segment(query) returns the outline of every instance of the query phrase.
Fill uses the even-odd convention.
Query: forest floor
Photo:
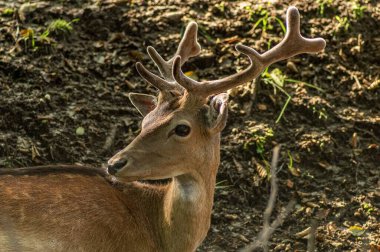
[[[190,60],[183,68],[189,76],[201,79],[216,79],[233,74],[248,65],[248,59],[235,51],[234,45],[242,43],[263,52],[280,41],[284,34],[282,25],[288,5],[295,5],[300,9],[302,33],[307,37],[322,37],[328,42],[324,52],[313,55],[301,55],[274,65],[256,81],[230,91],[230,111],[227,126],[222,133],[221,164],[218,174],[212,225],[207,237],[198,251],[235,251],[248,245],[257,235],[263,225],[263,213],[270,193],[269,170],[272,148],[279,143],[283,146],[277,174],[279,190],[274,216],[292,199],[296,200],[295,206],[282,225],[273,235],[270,245],[272,251],[307,251],[307,229],[314,221],[317,226],[315,238],[317,251],[379,251],[380,243],[380,2],[375,0],[272,1],[259,4],[255,1],[143,1],[107,0],[27,1],[0,1],[0,168],[61,163],[77,163],[103,166],[112,155],[125,146],[138,134],[141,118],[126,96],[130,92],[156,93],[155,89],[142,80],[135,69],[135,62],[141,61],[151,69],[156,69],[146,53],[146,47],[152,45],[167,59],[175,52],[184,28],[192,19],[199,23],[199,40],[202,47],[201,55]],[[289,96],[289,102],[283,114],[279,117]]]

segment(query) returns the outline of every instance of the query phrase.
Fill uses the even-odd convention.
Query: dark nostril
[[[111,165],[108,165],[108,173],[112,175],[116,174],[116,172],[117,172],[127,164],[127,160],[120,160]]]

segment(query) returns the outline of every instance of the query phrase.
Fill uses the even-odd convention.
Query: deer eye
[[[175,134],[179,136],[184,137],[188,135],[189,135],[189,134],[191,130],[189,126],[188,125],[180,124],[181,125],[177,125],[174,130]]]

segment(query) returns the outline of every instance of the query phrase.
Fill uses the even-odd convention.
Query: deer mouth
[[[116,162],[108,163],[107,171],[110,175],[114,175],[118,173],[121,170],[127,166],[128,162],[128,160],[117,160]]]
[[[121,182],[134,182],[136,181],[144,184],[157,185],[164,185],[170,183],[173,179],[170,177],[160,175],[156,176],[152,176],[152,172],[150,169],[144,171],[140,169],[134,168],[131,161],[124,160],[126,161],[119,161],[113,162],[108,164],[107,171],[108,174],[113,176],[117,180]]]

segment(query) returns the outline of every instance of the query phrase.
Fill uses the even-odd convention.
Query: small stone
[[[266,105],[262,103],[258,103],[257,106],[260,111],[266,111],[267,110],[267,106]]]
[[[76,130],[76,135],[80,136],[84,135],[85,131],[86,130],[82,127],[78,127]]]
[[[165,19],[170,22],[178,22],[184,15],[184,13],[180,11],[174,11],[176,12],[172,12],[164,13],[162,16],[162,18]]]

